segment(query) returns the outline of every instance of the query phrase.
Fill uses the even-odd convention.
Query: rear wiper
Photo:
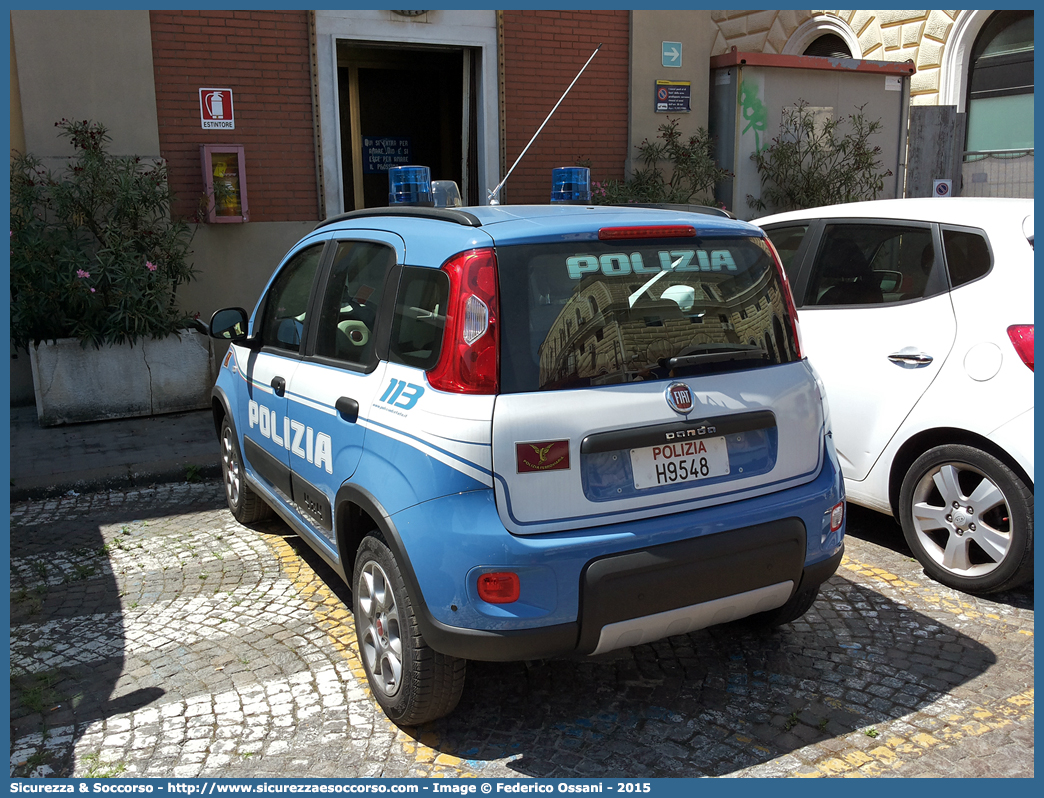
[[[768,353],[760,347],[753,345],[721,345],[703,348],[698,352],[679,355],[665,360],[664,365],[670,369],[704,363],[713,363],[733,361],[762,360],[768,360]]]

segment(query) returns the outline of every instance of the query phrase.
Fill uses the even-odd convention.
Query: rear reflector
[[[830,515],[830,528],[832,532],[837,531],[841,526],[844,520],[844,502],[840,502],[832,508]]]
[[[478,579],[477,588],[479,597],[488,603],[498,604],[511,603],[518,600],[520,593],[520,583],[518,575],[512,572],[496,572],[481,575]]]
[[[652,226],[601,228],[598,232],[599,240],[642,239],[677,238],[694,237],[696,233],[694,226],[677,225],[673,226]]]
[[[1033,371],[1034,369],[1034,325],[1015,325],[1008,327],[1007,331],[1010,339],[1013,345],[1023,362]]]

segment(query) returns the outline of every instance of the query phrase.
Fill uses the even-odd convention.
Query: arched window
[[[815,39],[804,50],[803,55],[833,58],[853,58],[852,53],[844,39],[834,33],[827,33]]]
[[[781,52],[785,55],[800,55],[823,56],[837,58],[862,58],[858,36],[849,25],[831,12],[818,12],[798,26],[790,35]]]
[[[1014,11],[998,11],[989,18],[977,37],[971,53],[967,94],[967,150],[974,151],[1033,148],[1034,80],[1033,75],[1034,11]]]

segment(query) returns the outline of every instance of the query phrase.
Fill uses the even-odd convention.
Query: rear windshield
[[[501,391],[508,392],[567,389],[771,366],[796,360],[792,325],[780,280],[764,239],[752,237],[706,238],[655,241],[592,241],[498,247],[501,320]]]

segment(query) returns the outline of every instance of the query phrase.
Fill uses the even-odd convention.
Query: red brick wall
[[[506,148],[504,170],[509,169],[599,43],[604,45],[518,165],[502,191],[502,201],[513,204],[549,202],[552,168],[575,165],[578,158],[591,161],[592,181],[622,179],[628,139],[629,11],[515,11],[503,11],[503,44],[505,67],[505,98]]]
[[[178,198],[174,214],[193,217],[204,189],[199,149],[201,144],[233,144],[245,146],[248,207],[251,222],[318,220],[318,205],[309,60],[309,35],[307,11],[150,11],[161,154],[168,161],[172,187]],[[229,131],[202,130],[200,117],[199,88],[232,88],[236,129]]]

